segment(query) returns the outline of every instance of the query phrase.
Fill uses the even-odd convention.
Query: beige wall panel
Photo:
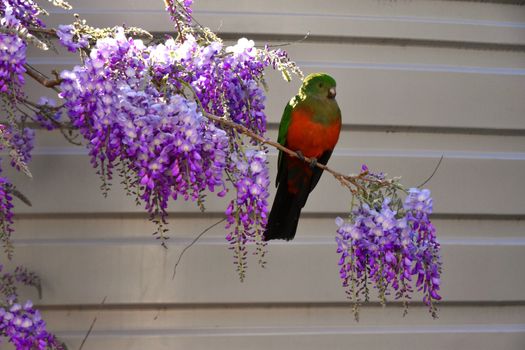
[[[416,2],[406,1],[391,2],[380,0],[331,0],[329,5],[313,0],[296,0],[292,2],[276,0],[259,1],[249,0],[242,1],[234,0],[195,0],[193,6],[194,12],[242,12],[265,13],[278,12],[290,14],[313,14],[332,15],[336,14],[343,15],[351,14],[381,16],[419,16],[429,18],[440,18],[467,19],[483,21],[516,22],[522,22],[525,11],[519,6],[514,6],[503,4],[507,0],[493,1],[447,1],[421,0]],[[69,3],[77,10],[81,12],[112,11],[118,13],[128,10],[139,11],[163,11],[164,7],[162,1],[120,0],[114,0],[110,2],[102,0],[70,0]],[[43,2],[43,7],[55,12],[61,12],[57,8]],[[509,2],[519,2],[510,0]]]
[[[205,25],[220,32],[286,34],[303,35],[309,32],[314,35],[348,37],[397,38],[423,40],[441,40],[499,44],[512,44],[523,45],[525,41],[524,9],[516,6],[493,6],[493,15],[486,8],[479,12],[481,5],[468,6],[460,3],[443,1],[437,2],[426,1],[422,5],[410,6],[406,3],[401,5],[392,4],[388,7],[386,3],[374,2],[370,5],[363,5],[366,1],[348,3],[344,0],[327,7],[313,1],[295,4],[245,2],[243,6],[233,0],[226,3],[209,1],[201,4],[203,10],[196,9],[195,17]],[[76,10],[94,26],[114,26],[116,21],[129,25],[140,26],[152,31],[171,31],[173,26],[159,1],[151,5],[135,7],[121,4],[112,8],[105,5],[95,8],[91,5],[80,7]],[[56,10],[59,14],[48,21],[49,25],[71,22],[71,15]]]
[[[496,50],[472,49],[466,50],[460,47],[434,46],[430,45],[412,46],[389,44],[385,42],[369,43],[350,43],[308,39],[304,41],[291,43],[285,40],[276,40],[263,34],[256,38],[255,45],[262,45],[268,42],[272,45],[287,45],[283,47],[292,59],[298,61],[300,64],[314,62],[325,64],[332,64],[337,63],[365,67],[386,67],[409,70],[410,68],[415,69],[462,71],[483,74],[521,74],[525,66],[525,52],[518,50]],[[43,51],[31,46],[27,48],[29,60],[36,64],[42,64],[42,69],[49,69],[53,63],[69,62],[73,64],[79,62],[77,54],[71,53],[61,46],[57,40],[53,40],[54,45],[58,52],[58,56],[53,50]],[[236,43],[236,40],[225,40],[224,45],[228,46]],[[239,34],[239,38],[243,35]]]
[[[16,216],[14,240],[18,244],[24,244],[69,242],[73,243],[109,240],[107,241],[126,240],[147,243],[151,243],[153,226],[144,213],[128,214],[120,214],[103,213],[94,215],[75,215],[65,214],[45,215],[21,214]],[[444,219],[432,218],[441,242],[460,244],[497,244],[510,245],[514,242],[518,243],[525,239],[525,221],[517,219],[513,220],[504,220],[496,218],[488,219]],[[187,244],[203,230],[217,222],[224,214],[218,213],[214,215],[197,213],[193,215],[183,214],[170,216],[168,228],[171,239],[170,244]],[[311,241],[320,239],[331,240],[335,235],[335,215],[321,216],[314,214],[306,213],[301,216],[296,241]],[[223,240],[226,234],[225,225],[221,224],[209,230],[200,242],[208,240]]]
[[[349,125],[343,127],[335,152],[341,151],[363,152],[363,154],[384,150],[426,153],[432,155],[442,154],[446,157],[459,156],[478,158],[518,158],[525,153],[525,144],[523,136],[486,134],[440,133],[438,129],[436,132],[413,132],[401,131],[385,126],[385,130],[360,130],[359,126]],[[73,153],[88,153],[81,147],[77,147],[68,142],[60,133],[43,130],[39,130],[36,134],[35,154]],[[278,124],[273,123],[268,126],[266,137],[272,140],[277,140]],[[78,140],[87,143],[81,138]],[[277,152],[271,149],[272,154]]]
[[[338,99],[343,115],[343,122],[353,124],[466,127],[477,128],[495,128],[500,129],[525,127],[525,107],[520,99],[525,85],[525,75],[468,74],[451,72],[431,72],[408,66],[406,70],[385,68],[373,69],[347,66],[311,64],[303,65],[305,73],[325,71],[337,78]],[[279,121],[287,99],[295,94],[299,87],[280,82],[280,77],[272,74],[268,80],[272,88],[268,94],[269,101],[283,101],[269,104],[267,113],[272,121]]]
[[[247,279],[243,284],[239,282],[233,263],[231,252],[222,241],[210,241],[196,246],[187,252],[178,268],[175,280],[171,279],[174,265],[182,248],[176,249],[173,245],[167,250],[151,239],[149,243],[116,242],[112,243],[94,242],[85,244],[59,243],[18,246],[16,252],[17,263],[26,265],[40,274],[43,280],[43,304],[98,304],[106,297],[106,303],[229,303],[306,302],[343,302],[346,296],[339,282],[336,250],[336,246],[331,237],[326,240],[315,242],[273,242],[269,244],[267,257],[268,265],[264,270],[258,267],[255,258],[250,257]],[[448,301],[525,301],[525,281],[521,269],[509,269],[510,266],[525,266],[525,245],[453,245],[444,244],[443,249],[444,270],[441,295]],[[35,297],[33,291],[29,291],[31,298]]]
[[[433,319],[423,305],[410,304],[408,315],[400,317],[404,309],[398,304],[388,304],[385,308],[378,305],[368,306],[361,306],[359,323],[355,321],[350,304],[344,302],[340,304],[324,306],[320,304],[304,305],[272,305],[268,306],[246,305],[183,306],[179,307],[175,306],[159,307],[150,306],[133,309],[129,306],[100,306],[100,308],[83,310],[72,307],[65,309],[47,309],[43,307],[45,318],[50,327],[61,332],[78,332],[88,329],[93,319],[97,316],[96,329],[116,331],[135,329],[139,330],[203,328],[215,328],[223,329],[244,327],[255,328],[304,327],[346,327],[349,331],[375,327],[389,327],[410,328],[416,326],[453,327],[467,326],[485,328],[489,324],[507,325],[509,329],[525,322],[525,306],[509,306],[473,305],[441,304],[439,308],[439,319]]]
[[[483,329],[458,329],[454,328],[438,329],[417,329],[384,333],[366,330],[355,332],[350,332],[345,329],[311,331],[307,330],[277,332],[262,330],[245,331],[234,329],[223,335],[216,335],[214,330],[201,330],[202,335],[193,335],[192,330],[187,334],[176,331],[143,333],[136,331],[111,333],[94,331],[82,349],[87,350],[112,349],[140,350],[149,349],[189,350],[206,349],[244,349],[248,350],[265,349],[290,349],[313,350],[323,349],[344,350],[349,348],[356,349],[377,349],[400,350],[421,349],[422,344],[426,350],[454,349],[458,346],[465,350],[490,350],[495,349],[522,350],[525,339],[522,326],[508,331],[503,331],[498,328],[488,332]],[[65,333],[64,338],[72,350],[78,348],[84,337],[83,333],[75,333],[71,335]]]
[[[307,61],[301,63],[305,73],[326,71],[338,79],[338,99],[345,124],[372,125],[386,125],[447,127],[509,129],[516,128],[525,130],[525,105],[521,102],[522,92],[525,87],[525,70],[511,71],[507,74],[471,72],[454,71],[449,68],[420,67],[408,64],[402,67],[389,65],[373,65],[365,64],[318,62]],[[300,84],[297,79],[290,83],[283,81],[279,73],[269,72],[267,78],[270,88],[268,94],[267,115],[270,122],[278,123],[288,100],[297,93]],[[28,86],[28,93],[36,100],[43,94],[42,89],[32,81]],[[38,65],[39,69],[45,72],[57,67],[50,61],[43,65]],[[395,82],[395,89],[384,81]],[[67,68],[61,65],[60,69]]]
[[[423,307],[411,306],[408,315],[401,319],[399,315],[401,311],[397,306],[391,305],[385,308],[374,306],[362,308],[360,322],[356,324],[348,307],[342,305],[335,307],[296,307],[292,306],[280,307],[236,307],[232,306],[204,308],[199,307],[167,309],[143,308],[135,310],[77,310],[73,309],[44,311],[44,316],[50,328],[65,336],[70,348],[77,348],[82,337],[88,330],[95,317],[97,318],[93,332],[88,339],[86,346],[105,345],[109,337],[113,337],[112,349],[127,349],[126,344],[117,342],[116,337],[121,334],[141,342],[148,338],[152,343],[157,342],[162,346],[150,348],[162,348],[167,333],[172,335],[169,345],[176,346],[188,340],[183,340],[183,334],[189,333],[189,327],[195,330],[188,346],[200,346],[199,335],[203,337],[206,332],[213,333],[231,334],[242,327],[249,333],[263,332],[270,333],[259,343],[267,349],[267,342],[281,334],[302,332],[302,336],[324,332],[346,332],[357,336],[361,333],[370,333],[370,337],[381,336],[394,332],[415,334],[423,330],[441,334],[448,338],[459,332],[471,333],[469,337],[460,338],[468,344],[473,344],[486,334],[505,334],[505,338],[497,340],[504,343],[507,337],[515,337],[514,349],[519,349],[519,345],[523,338],[519,333],[525,321],[525,312],[521,306],[441,306],[439,319],[433,321]],[[412,335],[408,335],[406,349],[415,348],[418,343],[409,342]],[[450,345],[453,349],[459,339],[454,338]],[[230,335],[230,338],[240,338],[242,334]],[[485,349],[484,344],[480,344],[479,349]],[[257,349],[255,341],[253,347]]]

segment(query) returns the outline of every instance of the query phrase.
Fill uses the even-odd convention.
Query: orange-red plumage
[[[313,112],[307,108],[301,108],[292,111],[290,123],[288,129],[286,144],[287,148],[297,151],[301,151],[305,157],[319,159],[327,151],[333,150],[338,140],[341,127],[341,120],[337,118],[333,124],[326,125],[313,121]],[[313,173],[312,168],[305,162],[297,158],[286,155],[286,165],[290,175],[287,180],[289,192],[296,193],[309,181]]]
[[[304,156],[311,158],[320,158],[323,153],[327,150],[333,150],[338,140],[341,127],[341,119],[336,119],[333,123],[328,125],[319,123],[313,120],[313,112],[305,108],[292,111],[291,119],[288,131],[286,142],[287,147],[293,150],[301,150]]]

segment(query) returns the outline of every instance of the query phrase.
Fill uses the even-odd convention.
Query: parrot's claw
[[[299,150],[295,152],[297,153],[296,154],[298,158],[302,161],[305,161],[305,157],[303,153]]]
[[[297,157],[302,161],[306,161],[306,159],[302,151],[298,150],[296,153]],[[316,158],[311,158],[310,161],[310,166],[313,170],[316,167],[318,162]]]

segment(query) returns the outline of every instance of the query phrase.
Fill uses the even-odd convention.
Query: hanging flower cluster
[[[46,45],[30,33],[32,29],[46,27],[38,17],[42,11],[33,0],[5,0],[0,3],[0,93],[4,115],[0,124],[0,151],[7,153],[14,168],[31,176],[27,165],[31,158],[35,133],[33,129],[27,127],[27,120],[49,122],[45,116],[31,115],[36,110],[42,111],[35,105],[27,105],[27,97],[24,92],[27,44],[33,44],[42,49],[47,49]],[[22,284],[36,287],[40,290],[39,278],[22,267],[17,267],[13,273],[0,273],[0,339],[12,344],[17,349],[25,350],[40,349],[65,349],[54,336],[47,332],[45,323],[30,300],[22,304],[18,301],[16,284]],[[13,247],[10,239],[13,231],[13,195],[27,203],[27,200],[6,177],[0,176],[0,241],[9,260],[13,258]],[[53,0],[54,4],[67,7],[66,3],[60,0]],[[4,267],[0,264],[0,272]],[[50,111],[55,109],[46,107]]]
[[[61,343],[51,334],[47,332],[45,322],[42,318],[39,311],[33,308],[32,302],[28,301],[23,305],[18,304],[11,299],[4,307],[0,307],[0,335],[6,337],[8,341],[14,345],[17,349],[24,350],[43,349],[41,350],[52,349],[64,349]]]
[[[268,207],[267,199],[269,195],[268,188],[270,182],[266,162],[266,153],[262,151],[249,150],[242,154],[232,154],[231,157],[232,162],[231,166],[236,168],[232,172],[235,176],[236,198],[231,201],[226,211],[227,219],[227,228],[234,227],[233,231],[227,235],[226,239],[230,242],[230,247],[234,252],[235,263],[242,281],[245,276],[247,250],[246,245],[249,242],[257,242],[259,246],[256,252],[259,256],[260,262],[264,262],[263,258],[265,253],[264,244],[262,240],[263,230],[267,222]]]
[[[7,253],[8,257],[12,256],[12,247],[10,239],[11,235],[13,231],[13,211],[12,196],[9,192],[9,188],[11,187],[11,184],[7,178],[0,176],[0,240],[5,252]],[[0,172],[1,174],[1,167]]]
[[[71,25],[59,25],[56,32],[61,44],[65,47],[71,52],[76,52],[80,49],[85,48],[89,46],[89,35],[84,34],[77,35],[74,25],[70,24]]]
[[[54,130],[60,127],[61,125],[60,123],[62,119],[62,113],[59,108],[57,108],[56,100],[51,98],[41,97],[38,102],[39,111],[35,114],[34,121],[41,127],[49,131]]]
[[[17,35],[0,33],[0,92],[6,93],[12,90],[17,92],[24,83],[24,76],[25,70],[24,66],[26,57],[26,45]]]
[[[31,153],[34,147],[35,130],[26,127],[21,129],[15,128],[11,126],[7,126],[3,132],[4,135],[2,137],[9,143],[9,147],[11,150],[11,165],[18,170],[22,170],[31,159]]]
[[[191,21],[191,17],[192,11],[191,7],[193,3],[193,0],[164,0],[166,6],[166,10],[170,15],[173,22],[177,23],[181,19],[188,25]]]
[[[236,45],[224,48],[220,40],[208,42],[199,43],[193,35],[188,34],[181,43],[171,39],[152,48],[150,57],[158,63],[155,67],[153,74],[156,79],[166,79],[167,84],[174,86],[180,85],[181,81],[189,84],[196,95],[203,109],[207,112],[215,115],[229,117],[234,121],[247,127],[261,135],[266,131],[266,117],[264,113],[264,92],[258,84],[262,81],[264,68],[268,65],[268,61],[262,56],[263,52],[254,48],[254,42],[244,38],[239,40]]]
[[[37,14],[37,10],[32,6],[30,2],[24,3],[12,8],[11,3],[17,3],[17,1],[9,1],[0,3],[0,14],[2,18],[0,21],[0,27],[5,29],[0,34],[0,93],[13,94],[11,95],[18,96],[24,83],[24,76],[25,70],[24,65],[26,61],[26,44],[17,34],[18,27],[32,24],[37,20],[37,16],[33,17],[32,14]]]
[[[428,306],[433,317],[437,317],[435,301],[442,299],[439,294],[441,265],[440,256],[440,246],[435,235],[435,229],[428,216],[432,213],[432,200],[429,190],[424,189],[410,188],[404,203],[399,199],[395,191],[385,195],[374,192],[373,196],[359,201],[352,212],[349,222],[337,217],[336,223],[338,227],[336,236],[337,250],[340,255],[340,275],[349,298],[355,303],[354,311],[357,317],[358,306],[361,301],[369,299],[369,285],[375,288],[382,303],[386,303],[386,297],[394,290],[396,299],[410,300],[413,292],[413,277],[416,277],[415,287],[424,294],[423,301]],[[371,173],[364,167],[366,181],[384,181],[384,175]],[[398,187],[398,183],[392,183],[392,188]]]
[[[16,22],[26,28],[31,27],[46,27],[42,20],[38,18],[39,14],[42,12],[40,8],[34,1],[28,0],[5,0],[0,3],[0,13],[4,19],[8,21],[11,25]],[[2,20],[2,26],[4,23]]]
[[[20,128],[18,124],[19,120],[14,113],[18,99],[24,99],[23,87],[25,80],[24,76],[26,60],[26,53],[27,45],[19,35],[21,31],[27,31],[27,26],[44,26],[43,22],[37,17],[40,12],[39,8],[33,1],[10,0],[0,3],[0,26],[2,30],[0,34],[0,93],[5,104],[4,110],[7,114],[8,125],[0,124],[0,149],[8,149],[11,157],[11,164],[18,170],[23,170],[28,173],[26,163],[31,159],[30,153],[33,147],[34,131],[28,128]]]
[[[59,350],[64,348],[53,335],[47,332],[45,323],[38,310],[34,309],[32,302],[28,300],[23,305],[18,302],[17,297],[17,283],[34,287],[40,290],[40,280],[36,275],[19,266],[13,273],[4,272],[0,274],[0,294],[2,297],[0,300],[0,336],[4,337],[18,349],[23,350],[43,349],[41,350],[52,349]],[[0,272],[4,269],[0,263]]]
[[[34,143],[34,130],[27,128],[20,129],[12,125],[4,125],[0,124],[0,151],[7,151],[10,157],[12,166],[18,170],[30,175],[27,164],[31,158],[31,153]],[[13,231],[13,213],[12,194],[11,192],[14,187],[7,178],[0,176],[0,240],[9,259],[12,257],[12,245],[10,241],[11,234]],[[2,170],[0,166],[0,175]]]
[[[100,173],[106,180],[111,180],[114,166],[120,163],[125,178],[129,179],[128,185],[146,204],[146,208],[159,225],[159,237],[164,239],[164,227],[169,199],[181,196],[186,200],[200,200],[204,190],[214,191],[218,188],[220,196],[225,194],[223,175],[226,164],[226,154],[229,145],[227,134],[205,118],[197,108],[197,103],[183,96],[179,90],[176,94],[157,73],[165,68],[161,47],[156,47],[151,51],[140,41],[126,38],[122,29],[119,29],[113,38],[98,41],[84,65],[76,67],[73,71],[62,71],[61,97],[65,100],[70,119],[87,140],[93,165],[99,168]]]

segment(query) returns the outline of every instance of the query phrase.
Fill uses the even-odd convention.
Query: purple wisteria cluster
[[[165,0],[166,10],[170,15],[172,20],[176,23],[180,20],[183,20],[187,24],[191,23],[191,17],[192,11],[191,7],[193,3],[193,0]]]
[[[0,125],[0,151],[7,151],[10,157],[12,166],[18,170],[29,174],[27,164],[31,158],[31,153],[34,143],[34,130],[27,128],[20,129],[12,125]],[[12,246],[10,240],[11,234],[13,231],[12,224],[13,226],[13,205],[12,201],[13,199],[11,191],[14,187],[6,177],[0,176],[0,241],[9,259],[12,257]],[[0,165],[0,175],[3,172]]]
[[[231,154],[232,166],[236,168],[232,173],[236,176],[235,184],[237,197],[231,201],[226,211],[227,219],[227,228],[233,227],[233,231],[225,238],[231,243],[231,248],[234,252],[235,263],[242,281],[245,276],[247,248],[246,244],[250,242],[257,242],[259,245],[256,252],[259,256],[260,262],[264,262],[263,258],[265,252],[262,240],[263,230],[267,222],[268,206],[267,199],[269,195],[268,190],[270,181],[267,167],[266,166],[267,157],[264,151],[249,150],[242,154]]]
[[[39,121],[39,117],[30,115],[39,109],[36,104],[29,103],[24,91],[27,43],[31,43],[44,50],[47,46],[31,34],[32,30],[46,27],[38,17],[41,11],[37,4],[30,0],[5,0],[0,3],[0,94],[4,103],[2,108],[5,113],[0,124],[0,150],[8,154],[13,167],[31,176],[27,164],[30,160],[34,142],[35,131],[27,126],[28,119]],[[16,349],[64,349],[54,336],[46,331],[46,325],[39,313],[29,300],[22,305],[18,301],[16,284],[32,285],[40,289],[39,278],[22,267],[17,267],[13,273],[0,273],[0,337],[14,345]],[[10,238],[13,231],[13,196],[26,200],[6,177],[0,175],[0,240],[9,261],[13,256],[13,248]],[[58,0],[53,2],[64,4]],[[0,271],[4,268],[0,264]]]
[[[220,116],[225,116],[261,135],[266,131],[266,117],[264,113],[265,103],[264,91],[259,84],[263,77],[264,68],[269,65],[269,60],[261,56],[262,51],[255,49],[253,41],[241,37],[235,46],[224,47],[221,41],[201,43],[192,35],[188,34],[180,42],[170,38],[164,43],[151,48],[151,57],[157,62],[152,75],[157,79],[166,78],[169,85],[178,86],[182,81],[190,85],[205,112]]]
[[[72,122],[89,142],[88,146],[93,164],[107,180],[112,179],[114,166],[121,164],[129,185],[146,204],[146,208],[162,227],[165,221],[169,199],[181,197],[197,201],[203,198],[203,190],[218,191],[219,195],[225,195],[223,175],[229,143],[228,135],[203,116],[196,103],[168,86],[161,80],[157,80],[159,70],[165,69],[164,58],[169,54],[161,55],[159,46],[151,50],[140,41],[125,37],[121,28],[116,33],[114,38],[100,39],[83,66],[78,66],[72,71],[62,71],[61,96],[65,101]],[[159,237],[164,238],[162,228]],[[182,54],[186,48],[181,48]]]
[[[41,97],[38,102],[39,112],[36,113],[34,117],[34,121],[41,127],[49,131],[56,129],[61,126],[62,112],[59,107],[57,108],[56,100],[51,98],[45,97]]]
[[[64,348],[62,344],[57,340],[55,336],[46,331],[46,325],[39,312],[33,307],[33,303],[29,300],[22,305],[17,301],[17,292],[16,283],[27,285],[40,289],[40,281],[36,275],[19,266],[15,269],[14,273],[3,272],[0,276],[0,293],[2,297],[0,301],[0,336],[4,337],[18,349],[23,350],[44,349],[52,349],[59,350]],[[4,269],[0,264],[0,272]]]
[[[4,336],[11,343],[19,350],[50,349],[63,349],[62,344],[50,333],[46,329],[46,323],[42,318],[39,311],[33,308],[32,302],[28,301],[21,305],[10,300],[4,307],[0,307],[0,335]]]
[[[0,240],[3,247],[9,258],[12,256],[12,247],[10,239],[11,235],[13,231],[13,209],[12,196],[9,192],[9,189],[12,185],[6,177],[0,176]],[[1,166],[0,168],[0,175],[1,173]]]
[[[2,22],[0,24],[4,27],[9,26],[20,25],[25,28],[34,27],[46,27],[42,20],[37,17],[41,12],[40,8],[33,0],[3,0],[0,4],[0,14],[2,18]]]
[[[3,138],[8,141],[11,154],[11,165],[18,170],[25,170],[23,168],[27,166],[32,157],[31,153],[34,147],[35,130],[27,127],[21,129],[10,126],[5,128]]]
[[[30,4],[23,4],[13,7],[11,3],[16,3],[19,1],[9,1],[0,3],[0,12],[1,18],[0,23],[0,27],[5,29],[0,34],[0,93],[3,93],[18,96],[24,83],[24,79],[26,56],[26,43],[17,35],[16,31],[22,26],[33,24],[32,19],[25,16],[26,7],[31,8]],[[32,12],[27,12],[30,17]]]
[[[428,306],[433,317],[438,317],[435,302],[441,299],[439,294],[441,266],[440,247],[435,234],[435,229],[428,216],[432,213],[432,200],[429,189],[410,188],[404,202],[387,196],[380,198],[376,194],[372,204],[362,200],[352,212],[349,222],[337,217],[336,223],[338,227],[336,239],[340,256],[340,276],[349,298],[355,303],[354,311],[357,317],[357,309],[361,301],[369,299],[369,285],[373,285],[382,303],[386,303],[386,298],[394,289],[396,298],[407,302],[414,291],[413,278],[416,277],[415,288],[423,293],[423,302]]]
[[[85,34],[77,34],[74,25],[70,24],[71,25],[59,25],[56,33],[59,39],[61,44],[65,47],[71,52],[76,52],[80,49],[89,47],[89,36]]]
[[[38,19],[39,7],[32,1],[11,0],[0,3],[0,26],[3,30],[0,34],[0,94],[6,103],[4,109],[7,113],[7,123],[0,126],[0,149],[7,149],[11,158],[11,164],[16,168],[28,173],[26,164],[31,158],[31,151],[33,147],[34,133],[32,129],[18,126],[19,119],[14,113],[18,99],[24,99],[23,87],[25,80],[24,76],[26,60],[26,53],[27,45],[19,35],[21,31],[27,30],[28,26],[40,27],[45,25]]]
[[[26,58],[26,44],[17,35],[0,33],[0,92],[7,93],[10,91],[14,91],[17,95],[19,92],[24,83],[24,76],[25,70],[24,66]]]

